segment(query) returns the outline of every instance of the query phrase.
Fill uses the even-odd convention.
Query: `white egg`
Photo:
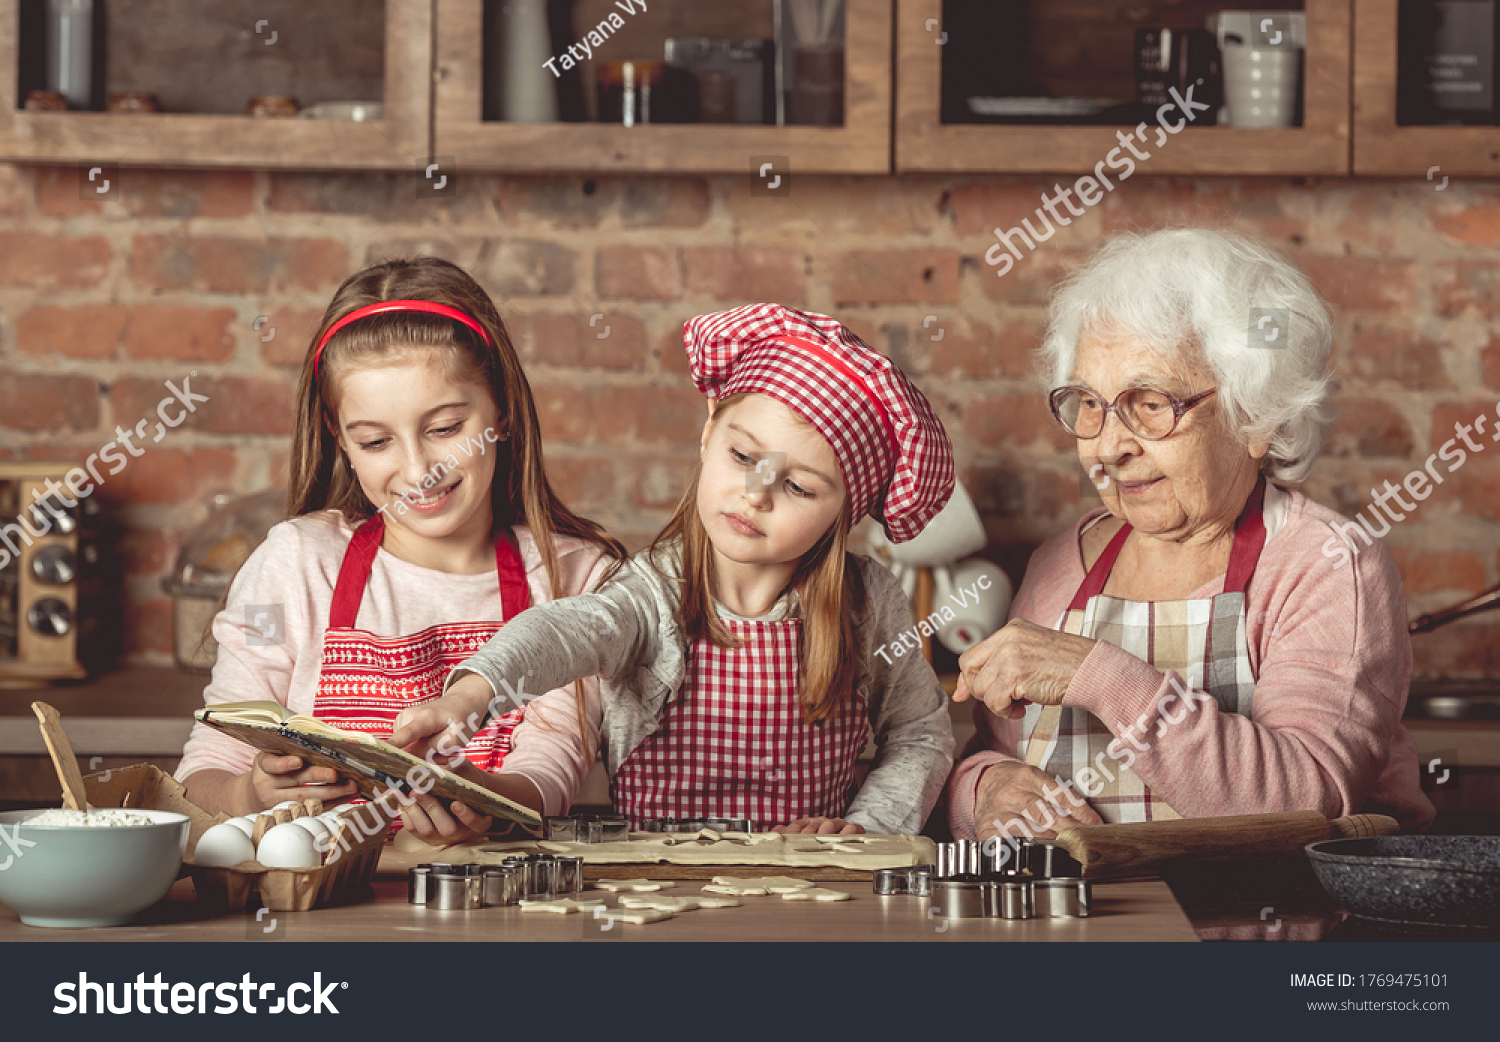
[[[248,838],[253,837],[254,821],[253,817],[242,817],[232,818],[223,823],[232,826],[240,831]]]
[[[292,823],[308,831],[316,840],[327,836],[331,833],[328,825],[317,817],[304,817],[302,818],[294,819]]]
[[[274,826],[264,834],[256,854],[256,859],[269,868],[312,868],[321,865],[321,857],[315,846],[314,838],[309,831],[292,822]]]
[[[210,827],[199,839],[192,860],[196,865],[214,867],[230,867],[255,858],[255,848],[249,836],[242,832],[229,821]]]
[[[288,808],[298,805],[299,801],[290,800],[279,803],[270,809],[273,811]]]

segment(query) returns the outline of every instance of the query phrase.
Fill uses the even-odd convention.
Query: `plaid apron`
[[[855,762],[868,736],[867,702],[858,690],[824,724],[812,725],[802,719],[799,698],[800,619],[773,622],[723,620],[731,635],[743,643],[729,650],[703,640],[695,641],[685,685],[668,707],[656,731],[631,752],[615,773],[612,783],[614,806],[637,829],[655,818],[737,817],[750,819],[757,832],[808,816],[840,817],[847,807],[855,779]]]
[[[1245,592],[1267,538],[1262,509],[1266,482],[1261,478],[1237,523],[1223,593],[1208,599],[1141,602],[1105,596],[1102,592],[1132,525],[1124,524],[1089,572],[1055,629],[1113,644],[1162,671],[1177,670],[1188,688],[1212,695],[1220,711],[1250,716],[1255,683],[1248,653]],[[1123,766],[1136,750],[1122,732],[1118,738],[1103,721],[1083,709],[1033,704],[1027,706],[1021,729],[1020,751],[1024,762],[1071,783],[1108,824],[1181,818],[1133,769]],[[1140,745],[1151,746],[1171,721],[1149,717],[1133,732]],[[1168,711],[1175,720],[1190,710],[1180,699]],[[1083,786],[1076,775],[1087,767],[1093,771],[1091,785]],[[1123,730],[1137,721],[1109,721]],[[1107,751],[1113,742],[1119,757]]]
[[[411,636],[383,637],[353,628],[383,533],[383,518],[378,514],[357,528],[345,553],[334,592],[313,715],[335,726],[385,739],[391,735],[395,719],[402,709],[438,698],[449,671],[484,645],[502,627],[502,622],[476,622],[435,625]],[[530,595],[514,534],[503,527],[495,545],[503,617],[507,620],[530,605]],[[480,769],[495,772],[510,749],[512,732],[522,717],[520,708],[491,720],[464,748],[464,755]]]

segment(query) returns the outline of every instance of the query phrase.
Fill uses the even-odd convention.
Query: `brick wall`
[[[165,382],[187,376],[212,400],[98,492],[125,526],[129,653],[138,661],[169,661],[172,611],[157,582],[171,566],[180,533],[203,518],[208,496],[284,484],[293,383],[312,328],[338,281],[365,262],[395,253],[433,252],[466,266],[497,299],[536,386],[551,471],[573,506],[639,547],[665,518],[689,475],[704,409],[686,378],[679,329],[688,316],[765,298],[835,314],[902,363],[940,410],[993,541],[989,553],[1018,579],[1029,549],[1085,509],[1069,439],[1053,428],[1029,371],[1050,284],[1114,230],[1200,222],[1250,232],[1291,253],[1336,308],[1340,419],[1307,491],[1349,515],[1368,504],[1372,484],[1402,478],[1466,421],[1494,410],[1500,385],[1500,194],[1458,181],[1439,194],[1425,181],[1136,178],[998,279],[982,260],[995,225],[1014,226],[1052,181],[1021,177],[798,178],[789,197],[753,195],[746,179],[463,176],[456,198],[421,199],[408,175],[123,170],[117,201],[83,200],[76,169],[0,167],[0,458],[81,460],[156,407]],[[1387,537],[1406,580],[1414,616],[1500,582],[1500,445],[1470,460]],[[1491,614],[1415,639],[1419,674],[1500,676],[1500,615]]]

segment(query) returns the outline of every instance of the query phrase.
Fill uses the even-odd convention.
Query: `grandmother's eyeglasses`
[[[1184,399],[1161,390],[1149,388],[1132,388],[1124,391],[1112,402],[1107,402],[1096,392],[1086,387],[1060,387],[1049,394],[1049,404],[1054,417],[1069,433],[1084,441],[1099,437],[1110,412],[1115,412],[1126,428],[1139,437],[1148,440],[1161,440],[1173,433],[1186,412],[1216,392],[1216,387]]]

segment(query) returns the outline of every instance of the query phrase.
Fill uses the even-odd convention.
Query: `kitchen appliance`
[[[983,523],[964,484],[957,481],[948,503],[914,539],[893,545],[878,528],[871,530],[868,541],[871,553],[884,562],[912,600],[917,622],[928,624],[944,647],[958,655],[986,638],[1006,621],[1013,593],[1011,581],[999,567],[982,558],[961,559],[982,549],[988,543]],[[923,634],[924,651],[928,640]]]
[[[1209,110],[1197,112],[1194,124],[1212,126],[1217,122],[1223,87],[1219,45],[1212,32],[1200,29],[1140,28],[1135,33],[1135,69],[1136,101],[1141,108],[1140,119],[1154,122],[1157,110],[1163,105],[1176,105],[1172,90],[1185,97],[1192,89],[1194,102],[1210,105]]]
[[[70,463],[0,463],[0,687],[32,686],[56,679],[79,679],[102,668],[113,655],[116,634],[103,620],[119,615],[108,610],[109,569],[103,552],[100,504],[80,490],[94,488],[86,472]],[[66,479],[69,474],[84,476],[70,485]]]
[[[690,75],[669,77],[663,91],[663,105],[678,115],[667,116],[664,121],[754,123],[774,123],[774,86],[772,74],[775,49],[773,40],[757,38],[678,37],[667,37],[664,47],[665,61],[671,68]],[[730,96],[720,101],[715,96],[715,89],[727,89]],[[730,109],[727,119],[709,118],[726,108]],[[729,82],[724,86],[722,77],[728,76]]]
[[[1321,884],[1352,916],[1375,923],[1455,932],[1500,929],[1500,836],[1380,836],[1329,840],[1307,844],[1305,851]]]
[[[274,489],[235,498],[224,492],[213,496],[211,515],[183,537],[172,574],[162,580],[162,590],[173,598],[174,659],[179,668],[189,672],[210,673],[217,656],[217,644],[209,628],[238,569],[261,542],[271,527],[285,517],[285,491]]]

